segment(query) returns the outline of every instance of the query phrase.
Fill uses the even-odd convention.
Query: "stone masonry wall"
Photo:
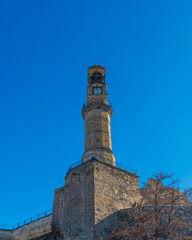
[[[20,227],[11,231],[5,230],[0,230],[0,240],[25,240],[32,239],[39,236],[50,233],[52,230],[52,215],[48,215],[50,216],[45,217],[30,223]]]
[[[132,219],[133,214],[135,214],[135,209],[131,208],[127,209],[124,209],[120,210],[109,216],[102,221],[95,225],[95,232],[97,235],[97,237],[95,237],[95,240],[99,240],[100,239],[104,240],[108,240],[110,235],[112,231],[115,231],[126,228],[126,226],[130,226],[130,222],[131,223],[131,227],[133,227],[133,222],[129,219]],[[175,206],[173,212],[177,213],[179,209],[179,212],[180,216],[185,223],[187,223],[187,227],[185,229],[186,234],[190,234],[190,238],[188,239],[192,239],[191,225],[192,221],[192,206],[180,207],[182,206]],[[169,206],[165,207],[162,211],[163,216],[166,218],[166,214],[170,212]],[[150,206],[146,206],[146,211],[149,210],[150,212]]]
[[[121,209],[132,207],[135,202],[140,200],[139,183],[138,176],[113,166],[96,161],[94,163],[94,184],[95,204],[94,202],[95,208],[95,224],[101,221],[115,212]]]
[[[9,230],[2,230],[1,228],[0,233],[0,240],[11,240],[11,231]]]
[[[92,239],[92,230],[94,223],[94,184],[93,165],[91,162],[87,162],[81,165],[70,171],[66,178],[66,185],[63,187],[55,190],[54,202],[53,209],[53,231],[55,232],[60,231],[66,238],[64,239]]]
[[[175,188],[169,187],[167,187],[162,184],[162,180],[150,178],[149,177],[148,182],[146,188],[142,188],[140,189],[140,193],[143,203],[143,205],[154,205],[155,197],[155,196],[159,196],[160,198],[159,203],[157,204],[162,205],[171,205],[171,204],[175,205],[184,206],[191,205],[191,201],[190,203],[183,195],[183,193]]]
[[[113,214],[118,210],[130,207],[137,201],[139,200],[139,187],[138,176],[108,164],[96,160],[92,160],[82,164],[70,171],[66,178],[66,184],[63,188],[56,189],[55,193],[53,211],[53,232],[61,232],[65,239],[82,240],[91,240],[99,239],[95,230],[95,226],[101,221]]]

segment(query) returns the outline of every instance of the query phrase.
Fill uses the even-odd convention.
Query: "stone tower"
[[[85,121],[85,150],[80,165],[72,165],[66,175],[65,180],[65,186],[55,190],[53,210],[53,231],[59,231],[66,237],[63,239],[82,240],[98,240],[102,236],[104,240],[108,234],[110,229],[113,229],[116,222],[111,220],[111,217],[121,209],[129,208],[134,202],[140,198],[139,191],[139,186],[138,175],[124,169],[118,168],[112,151],[110,119],[113,113],[112,107],[108,103],[107,85],[105,82],[105,68],[98,65],[94,65],[88,68],[87,97],[87,104],[83,106],[82,115]]]
[[[87,105],[84,105],[82,111],[82,115],[85,121],[85,150],[82,159],[83,163],[93,158],[112,165],[115,165],[115,159],[114,155],[112,151],[111,134],[111,130],[110,119],[113,113],[112,107],[108,104],[107,84],[105,82],[105,72],[106,68],[98,65],[93,65],[92,67],[88,67],[87,93]]]

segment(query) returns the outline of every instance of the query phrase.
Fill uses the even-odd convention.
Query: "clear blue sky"
[[[182,186],[191,186],[192,180],[192,17],[192,1],[166,0],[157,1],[151,0],[88,1],[40,0],[26,1],[0,0],[0,7],[0,187],[0,223],[12,224],[52,207],[55,188],[63,186],[65,174],[70,164],[81,159],[84,149],[84,122],[81,116],[81,108],[86,99],[87,67],[97,63],[106,67],[106,80],[108,84],[109,100],[113,103],[114,113],[111,121],[113,149],[117,161],[139,171],[141,182],[146,181],[152,174],[162,170],[168,173],[175,173],[176,177],[182,179]]]

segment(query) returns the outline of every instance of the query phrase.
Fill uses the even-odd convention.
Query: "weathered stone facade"
[[[177,189],[176,188],[163,186],[162,181],[162,180],[150,178],[149,177],[146,188],[141,188],[140,191],[141,198],[143,201],[143,205],[154,205],[154,197],[158,195],[160,198],[158,204],[161,205],[170,205],[172,201],[174,206],[175,205],[184,206],[191,205],[191,202],[190,202],[184,197],[182,192]]]
[[[139,188],[139,177],[136,175],[113,166],[96,161],[94,163],[94,194],[95,216],[95,225],[101,221],[115,212],[121,209],[132,207],[133,204],[140,199]]]
[[[134,204],[134,199],[139,199],[139,187],[138,176],[108,164],[95,160],[86,162],[70,171],[66,178],[66,186],[56,190],[55,194],[53,210],[53,230],[56,231],[58,230],[72,237],[72,239],[95,239],[94,234],[95,225],[118,210],[130,207]]]
[[[63,187],[55,190],[55,194],[53,208],[53,231],[60,231],[65,232],[68,236],[72,235],[74,239],[78,239],[79,234],[81,234],[82,238],[87,239],[92,238],[92,232],[91,228],[93,227],[94,223],[94,210],[93,206],[94,192],[93,184],[94,178],[93,166],[91,162],[87,162],[84,166],[84,164],[72,170],[66,177],[66,185]]]
[[[17,228],[11,231],[12,230],[0,230],[0,240],[23,240],[32,239],[36,237],[44,235],[52,232],[52,215],[50,215],[45,217]]]
[[[104,240],[108,240],[109,237],[111,233],[111,230],[116,231],[121,229],[125,229],[126,227],[131,225],[131,227],[133,230],[133,235],[134,233],[134,229],[132,219],[135,213],[135,209],[131,208],[127,209],[123,209],[118,211],[106,218],[98,224],[95,227],[95,236],[97,236],[98,237],[94,239],[100,240],[100,239]],[[184,222],[188,224],[186,226],[190,225],[189,228],[185,227],[184,231],[186,231],[186,235],[187,235],[191,236],[187,239],[192,239],[191,225],[192,221],[192,206],[185,206],[179,207],[181,206],[176,206],[174,207],[173,208],[173,212],[174,212],[172,217],[174,217],[174,213],[179,213],[181,219],[182,218],[183,223]],[[170,210],[171,206],[166,206],[168,207],[164,207],[160,214],[165,215],[163,216],[169,215]],[[144,211],[151,211],[151,206],[146,206]],[[120,238],[120,237],[117,239],[128,239],[127,237],[125,238]],[[159,238],[159,240],[166,239],[168,238]],[[179,238],[181,239],[185,239],[186,238]],[[135,238],[130,238],[133,239]]]

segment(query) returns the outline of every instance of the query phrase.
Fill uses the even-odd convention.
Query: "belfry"
[[[113,113],[112,107],[108,104],[107,84],[105,82],[105,72],[106,68],[98,65],[94,65],[88,68],[87,94],[87,105],[84,105],[82,111],[82,115],[85,121],[85,151],[82,158],[82,162],[86,162],[93,158],[112,165],[115,165],[115,158],[112,151],[111,130],[110,119]]]

